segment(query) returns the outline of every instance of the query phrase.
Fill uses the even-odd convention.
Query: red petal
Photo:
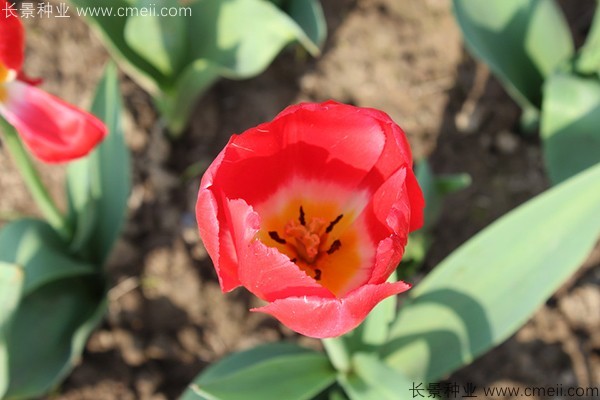
[[[410,285],[402,282],[362,286],[341,299],[331,298],[324,298],[315,296],[293,297],[278,300],[263,307],[250,310],[262,312],[272,315],[289,328],[301,334],[316,338],[324,338],[340,336],[355,328],[365,319],[368,314],[379,302],[388,297],[408,290]]]
[[[23,63],[24,55],[24,30],[21,22],[18,16],[18,11],[12,7],[10,3],[5,0],[1,0],[2,8],[0,11],[0,63],[4,64],[9,69],[19,71]]]
[[[227,201],[230,221],[238,257],[238,274],[240,282],[251,292],[263,300],[272,301],[286,297],[308,294],[317,296],[333,298],[334,296],[330,291],[323,287],[305,273],[286,256],[274,248],[268,247],[256,238],[260,225],[260,217],[244,200],[238,199]]]
[[[196,207],[196,215],[200,236],[208,253],[213,261],[214,266],[217,273],[220,285],[223,292],[228,292],[241,285],[237,275],[237,267],[238,261],[233,241],[224,212],[223,206],[219,206],[221,202],[215,196],[212,189],[214,175],[223,160],[224,152],[222,151],[213,162],[203,176],[201,184]]]
[[[301,105],[290,107],[274,120],[233,137],[226,150],[225,158],[228,162],[222,165],[217,180],[228,198],[243,198],[251,205],[255,205],[265,200],[279,187],[292,178],[299,177],[309,180],[314,179],[333,182],[339,185],[351,188],[356,188],[380,158],[386,139],[379,121],[356,107],[326,103],[325,104]]]
[[[409,171],[406,180],[406,189],[407,191],[411,209],[410,224],[410,232],[422,228],[424,221],[424,214],[425,202],[422,191],[413,172]]]
[[[37,88],[14,80],[6,86],[8,93],[8,98],[6,102],[0,105],[0,111],[9,123],[14,126],[27,146],[36,157],[45,162],[52,163],[69,161],[84,156],[94,148],[104,137],[108,133],[105,125],[97,118]]]

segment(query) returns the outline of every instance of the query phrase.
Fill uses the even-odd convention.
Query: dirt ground
[[[224,355],[262,343],[286,339],[319,348],[320,342],[298,336],[268,316],[247,312],[258,301],[241,289],[223,296],[211,263],[197,235],[194,208],[200,174],[231,136],[268,119],[289,104],[307,100],[318,101],[331,98],[356,105],[379,108],[389,113],[407,132],[417,158],[429,157],[436,173],[468,172],[474,181],[470,188],[448,198],[424,270],[429,270],[462,243],[498,217],[547,188],[538,139],[517,134],[519,110],[488,71],[465,52],[447,0],[324,0],[329,36],[322,56],[315,60],[301,56],[293,49],[284,51],[263,75],[247,81],[219,81],[200,101],[188,131],[179,142],[169,142],[147,95],[126,76],[121,75],[126,107],[126,135],[133,153],[134,183],[124,235],[116,247],[106,270],[111,284],[109,313],[89,341],[84,357],[68,379],[49,399],[61,400],[106,399],[175,399],[199,371]],[[512,338],[477,361],[448,377],[447,382],[476,385],[480,399],[483,386],[600,386],[600,253],[598,247],[587,263]],[[108,54],[84,22],[74,16],[68,19],[35,19],[26,21],[28,39],[26,72],[45,79],[44,88],[80,106],[88,105]],[[38,213],[4,149],[0,150],[0,224],[18,216]],[[590,25],[594,1],[563,2],[579,43]],[[44,167],[44,177],[62,203],[62,167]]]

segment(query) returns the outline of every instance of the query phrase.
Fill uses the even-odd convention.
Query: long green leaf
[[[410,391],[413,385],[410,381],[399,372],[392,369],[377,358],[375,354],[371,353],[356,353],[353,358],[353,374],[349,376],[340,375],[337,380],[345,390],[351,400],[393,400],[407,398],[414,398]]]
[[[106,68],[104,77],[98,88],[91,111],[104,121],[109,129],[109,134],[100,145],[88,156],[69,164],[67,178],[67,186],[70,209],[75,223],[75,239],[72,245],[73,250],[79,252],[98,265],[102,265],[108,256],[123,224],[131,183],[131,178],[129,153],[125,143],[121,120],[122,104],[118,83],[116,68],[112,64]]]
[[[222,76],[237,79],[251,77],[263,71],[284,46],[296,40],[300,41],[312,54],[319,54],[319,47],[304,32],[293,19],[271,3],[261,0],[204,0],[192,4],[192,16],[189,21],[190,25],[191,45],[190,51],[194,59],[204,60],[219,67]]]
[[[600,74],[600,8],[597,1],[596,9],[592,26],[589,32],[584,45],[580,50],[576,65],[576,70],[583,74],[591,74],[593,73]]]
[[[552,76],[545,84],[544,101],[542,110],[541,133],[546,167],[551,181],[556,184],[595,164],[600,162],[600,80],[593,78],[584,78],[559,73]]]
[[[546,192],[506,215],[475,236],[448,257],[409,294],[409,303],[404,305],[392,330],[391,339],[380,351],[390,365],[414,381],[431,382],[472,360],[483,352],[500,343],[517,330],[532,314],[582,263],[600,236],[600,163]]]
[[[329,386],[335,381],[336,374],[325,355],[301,347],[289,344],[274,344],[264,346],[230,356],[210,367],[198,377],[182,397],[181,400],[207,399],[212,400],[251,400],[255,399],[266,400],[277,400],[281,399],[292,400],[310,399]]]
[[[19,265],[23,270],[24,274],[23,295],[26,295],[49,283],[67,278],[94,274],[98,272],[93,265],[74,259],[70,256],[66,245],[52,228],[46,223],[42,221],[29,219],[20,219],[4,227],[0,232],[0,261]]]
[[[147,15],[133,15],[127,18],[124,33],[126,43],[134,50],[157,69],[166,76],[174,77],[183,67],[186,60],[186,52],[188,45],[188,21],[191,16],[182,15],[178,13],[172,16],[161,16],[156,13],[157,0],[137,0],[135,9],[153,11]],[[182,3],[177,0],[158,0],[161,11],[165,9],[178,10]]]
[[[285,9],[285,10],[290,16],[302,29],[310,40],[309,47],[313,47],[316,45],[319,49],[324,43],[327,35],[325,18],[323,12],[320,2],[317,0],[289,0]]]
[[[9,383],[8,349],[6,343],[6,338],[10,328],[10,324],[13,314],[17,307],[20,299],[24,276],[22,269],[16,265],[3,262],[0,262],[0,398],[2,398],[8,387]]]
[[[475,55],[487,64],[503,83],[509,92],[523,108],[540,108],[542,101],[542,86],[544,79],[560,65],[572,57],[574,50],[570,32],[563,15],[554,0],[453,0],[454,9],[457,20],[463,32],[466,44]]]
[[[180,134],[186,127],[189,117],[197,105],[198,96],[209,88],[220,76],[220,69],[215,64],[211,63],[204,59],[200,59],[187,66],[184,71],[180,74],[172,90],[164,91],[161,97],[155,97],[155,102],[162,115],[165,120],[170,132],[176,135]]]
[[[10,384],[6,395],[7,399],[20,399],[37,397],[43,394],[59,383],[73,367],[81,355],[86,339],[105,311],[106,303],[102,301],[104,294],[104,288],[96,279],[72,278],[53,282],[42,287],[24,298],[14,316],[8,338]]]
[[[120,66],[124,69],[147,91],[153,95],[159,95],[161,87],[167,86],[169,82],[167,77],[162,74],[151,64],[132,49],[125,40],[125,26],[127,21],[126,17],[116,15],[117,10],[126,10],[134,5],[125,0],[103,0],[101,4],[94,0],[70,0],[78,9],[78,14],[86,18],[99,33],[105,44],[113,57],[119,62]],[[102,11],[107,12],[108,9],[112,15],[104,15]]]

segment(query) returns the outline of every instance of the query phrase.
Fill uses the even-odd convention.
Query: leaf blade
[[[391,340],[380,351],[388,363],[415,381],[428,382],[434,381],[504,340],[520,326],[584,260],[600,234],[600,191],[597,186],[600,176],[600,163],[514,210],[471,239],[448,257],[409,294],[410,302],[405,305],[394,325]]]

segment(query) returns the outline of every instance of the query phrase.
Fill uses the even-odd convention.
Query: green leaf
[[[24,298],[13,318],[11,328],[7,338],[7,347],[9,351],[9,366],[10,382],[6,397],[10,399],[17,399],[37,397],[45,393],[60,382],[73,367],[80,357],[87,337],[105,312],[106,303],[102,301],[104,294],[104,289],[97,279],[83,278],[72,278],[55,281],[40,288]]]
[[[159,95],[160,89],[168,84],[168,77],[165,76],[150,63],[132,49],[125,40],[125,26],[127,21],[127,17],[121,17],[116,15],[117,10],[124,10],[134,5],[125,0],[103,0],[101,5],[95,0],[70,0],[70,2],[78,8],[78,15],[84,17],[99,33],[112,56],[126,72],[132,76],[142,87],[152,95]],[[101,10],[111,10],[112,15],[103,15]]]
[[[373,351],[373,349],[387,342],[389,335],[391,324],[395,319],[397,312],[397,296],[391,296],[382,301],[371,311],[360,325],[349,333],[340,337],[322,340],[325,347],[330,358],[338,371],[346,371],[350,367],[339,368],[334,361],[332,351],[344,351],[342,357],[349,358],[349,354]],[[386,280],[389,282],[397,282],[397,274],[394,273]],[[333,340],[341,342],[337,344],[332,344]],[[342,361],[347,365],[350,361]]]
[[[319,54],[319,47],[303,31],[294,20],[271,3],[263,0],[204,0],[192,4],[192,16],[190,20],[190,34],[192,38],[202,38],[202,40],[191,43],[190,51],[194,59],[202,59],[219,67],[221,76],[238,79],[255,76],[266,68],[285,45],[297,40],[312,54]]]
[[[21,289],[23,285],[24,275],[22,269],[14,264],[0,262],[0,398],[2,398],[8,387],[9,383],[8,360],[8,350],[6,344],[6,337],[10,328],[10,323],[14,313],[18,305],[21,294]]]
[[[402,372],[413,381],[432,382],[473,359],[504,340],[521,326],[582,263],[600,235],[600,163],[515,209],[485,229],[455,251],[418,285],[409,292],[408,299],[392,329],[391,340],[381,348],[381,354],[389,365]]]
[[[220,76],[220,69],[214,64],[210,63],[205,60],[197,60],[188,66],[179,76],[173,89],[164,92],[163,95],[154,99],[157,106],[166,122],[169,132],[176,136],[182,133],[186,126],[190,115],[196,107],[199,94],[207,90]]]
[[[0,261],[17,265],[23,268],[24,276],[23,295],[30,294],[42,286],[55,281],[67,278],[94,274],[98,272],[94,266],[72,258],[69,254],[66,245],[52,228],[46,223],[42,221],[29,219],[22,219],[3,227],[0,231]]]
[[[545,162],[549,177],[553,183],[557,184],[600,161],[600,81],[596,79],[578,77],[559,73],[552,76],[545,85],[544,100],[542,111],[541,132]]]
[[[351,400],[394,400],[404,398],[410,398],[410,390],[412,387],[412,383],[400,373],[387,366],[372,353],[357,353],[352,357],[353,373],[348,376],[342,375],[338,376],[338,381],[347,393]]]
[[[126,43],[135,51],[162,73],[166,76],[172,77],[182,69],[186,60],[186,52],[188,45],[188,21],[191,17],[178,14],[173,16],[166,16],[156,15],[157,8],[179,9],[181,3],[177,0],[138,0],[135,5],[136,10],[147,10],[149,15],[133,15],[127,19],[124,33]]]
[[[181,398],[181,400],[205,399],[212,400],[249,400],[258,399],[262,400],[279,399],[293,400],[310,399],[329,386],[335,381],[336,374],[326,357],[322,354],[291,344],[278,343],[264,346],[232,355],[213,365],[195,379],[194,382]]]
[[[104,284],[95,267],[69,256],[67,245],[47,223],[38,220],[22,219],[5,226],[0,232],[0,267],[4,273],[6,262],[17,267],[20,282],[6,282],[4,274],[0,274],[0,302],[14,311],[3,310],[0,323],[0,390],[3,376],[8,374],[9,384],[6,398],[24,398],[42,395],[64,377],[83,350],[86,338],[104,312],[103,298],[104,294]],[[7,352],[8,363],[2,361],[2,351]],[[6,323],[4,311],[11,315],[10,324]],[[15,295],[20,299],[18,308],[14,309]],[[11,296],[12,300],[5,302],[4,296]]]
[[[91,111],[105,122],[110,132],[101,144],[89,156],[68,164],[67,185],[69,204],[75,227],[75,238],[72,245],[72,250],[81,252],[90,260],[101,266],[108,256],[113,245],[118,236],[124,220],[131,183],[130,160],[123,133],[121,119],[122,102],[119,91],[116,68],[112,64],[106,68],[104,77],[98,88]]]
[[[572,57],[574,50],[570,32],[564,17],[554,0],[453,0],[454,10],[458,22],[463,32],[466,44],[474,55],[486,63],[503,83],[510,94],[523,108],[534,107],[540,109],[542,101],[542,85],[545,77],[549,75],[560,65]]]
[[[327,35],[326,22],[320,2],[317,0],[289,0],[284,9],[290,16],[302,29],[310,40],[309,48],[315,45],[320,49],[323,45]],[[316,52],[315,55],[317,55],[321,52]]]
[[[459,174],[437,175],[434,174],[427,160],[422,160],[417,163],[415,170],[417,179],[422,190],[426,205],[425,212],[425,218],[424,229],[428,230],[434,227],[440,215],[444,197],[452,193],[463,189],[469,186],[471,182],[470,176],[465,173]]]
[[[594,74],[592,73],[600,74],[600,8],[597,1],[596,9],[593,22],[584,45],[580,50],[578,59],[576,61],[576,69],[579,73],[586,74]]]

